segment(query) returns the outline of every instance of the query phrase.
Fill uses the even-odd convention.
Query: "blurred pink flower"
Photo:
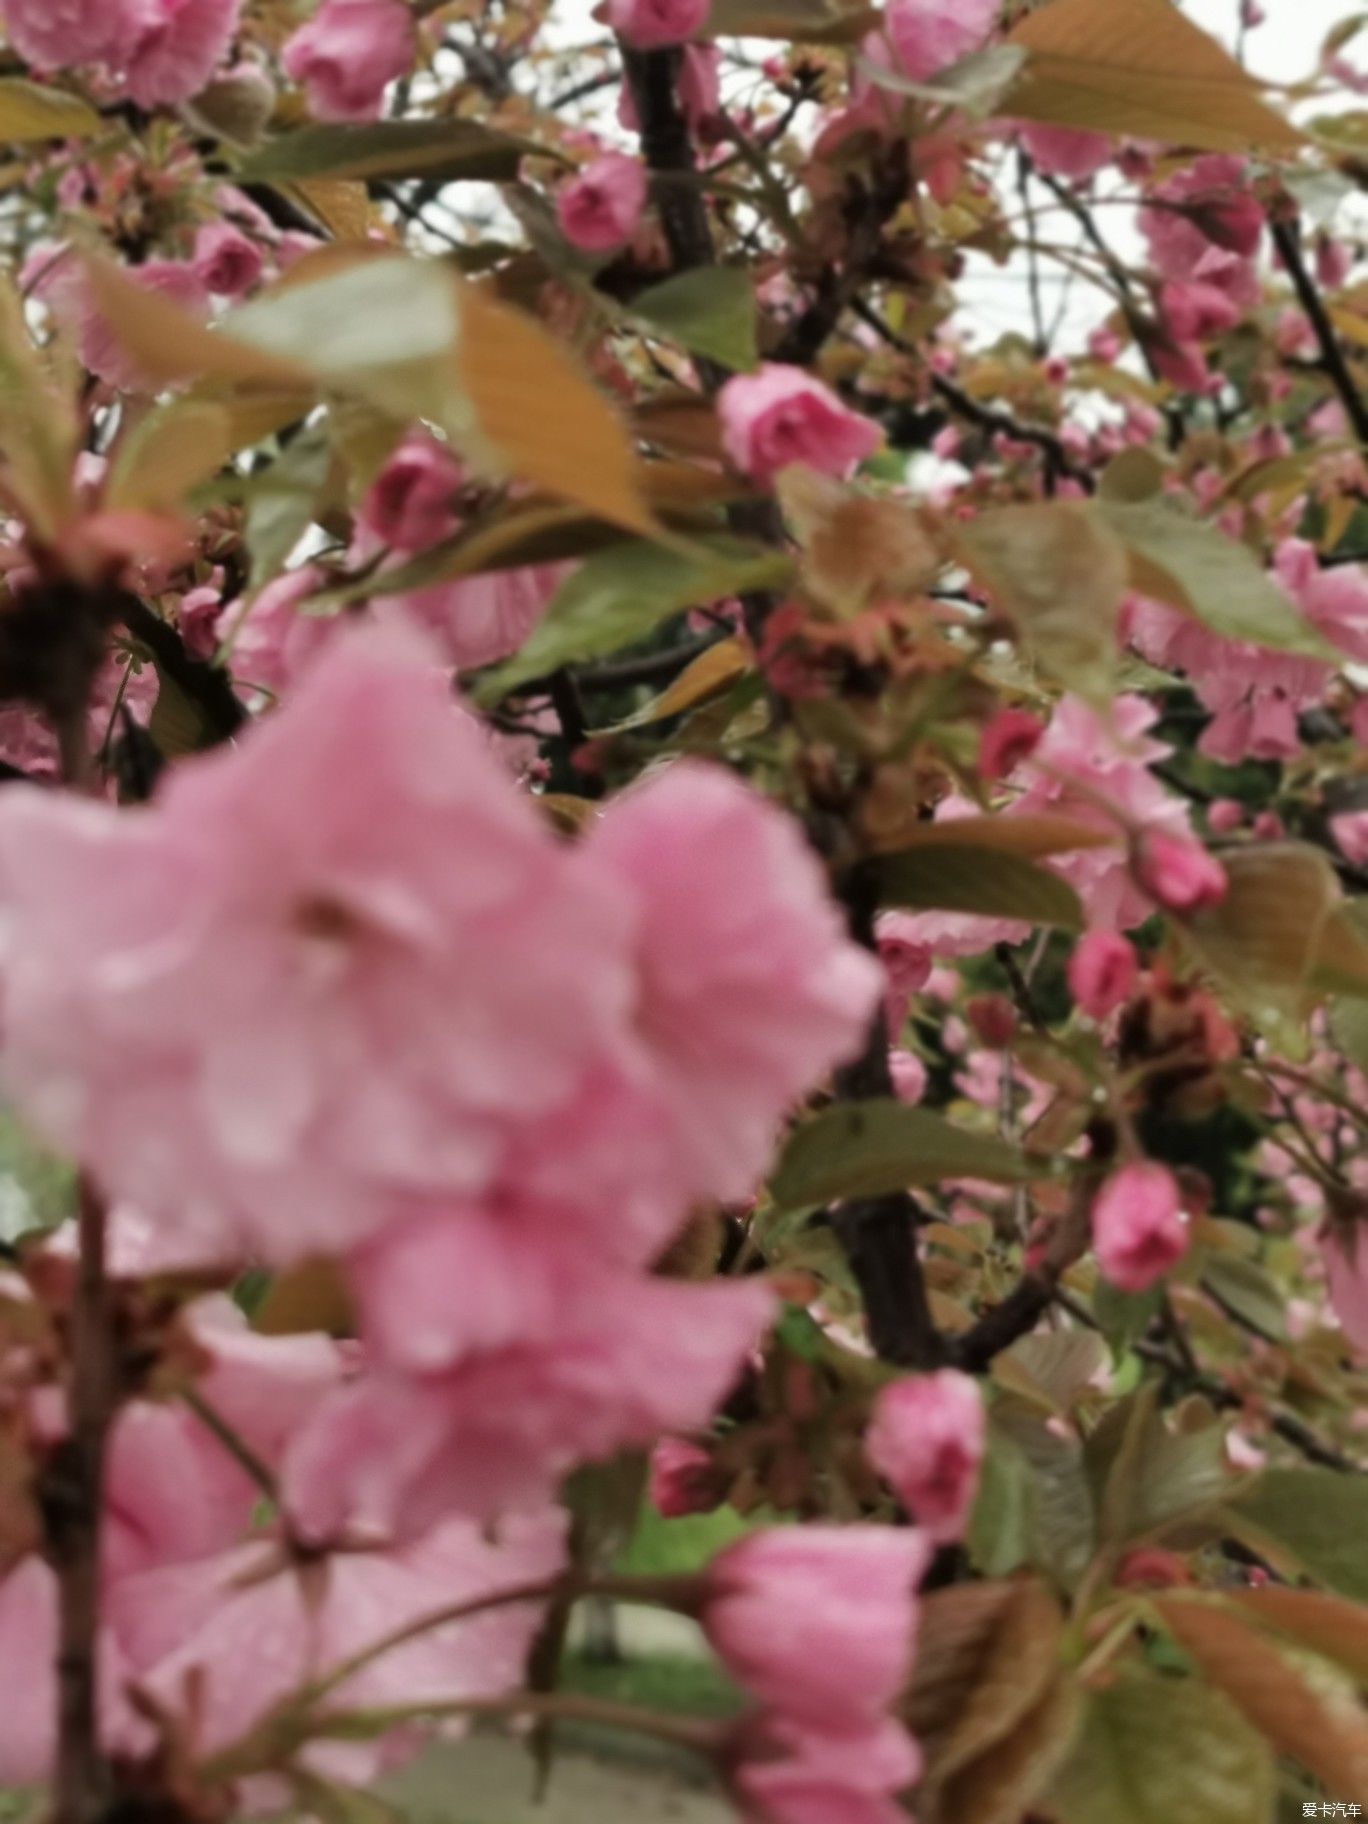
[[[1166,1167],[1150,1160],[1126,1164],[1108,1178],[1092,1203],[1093,1238],[1099,1266],[1106,1280],[1124,1292],[1136,1293],[1146,1291],[1185,1255],[1189,1242],[1188,1224],[1177,1179]]]
[[[988,780],[996,780],[1009,774],[1034,751],[1045,731],[1045,724],[1039,719],[1020,709],[1005,707],[996,711],[982,727],[979,738],[978,769],[981,777]]]
[[[735,468],[765,486],[786,466],[799,462],[827,474],[844,476],[881,443],[881,432],[873,422],[850,410],[822,383],[796,367],[766,363],[754,374],[732,376],[723,386],[717,398],[724,448]]]
[[[1197,841],[1161,830],[1152,830],[1141,836],[1136,855],[1136,874],[1144,890],[1166,911],[1191,914],[1219,903],[1227,891],[1227,877],[1220,863]]]
[[[658,1440],[650,1454],[648,1492],[651,1503],[662,1516],[669,1518],[714,1511],[722,1500],[726,1488],[708,1451],[684,1438],[667,1436]]]
[[[130,31],[119,46],[118,59],[127,93],[141,107],[175,106],[199,93],[209,82],[228,53],[238,22],[243,0],[135,0],[130,10]]]
[[[923,81],[979,47],[996,25],[1000,15],[1000,0],[889,0],[883,26],[905,73],[914,79]]]
[[[951,1544],[963,1536],[974,1501],[985,1444],[984,1405],[973,1378],[956,1370],[944,1369],[930,1374],[897,1380],[880,1390],[865,1438],[866,1455],[919,1527],[938,1545]]]
[[[894,1797],[920,1778],[923,1758],[911,1736],[891,1718],[836,1726],[819,1726],[780,1714],[764,1714],[744,1722],[738,1735],[738,1754],[732,1774],[732,1789],[751,1824],[906,1824],[908,1812]]]
[[[107,60],[127,37],[136,0],[3,0],[2,12],[10,44],[22,59],[40,71],[55,71]]]
[[[914,1105],[920,1102],[924,1096],[928,1085],[928,1072],[925,1064],[916,1053],[903,1049],[895,1049],[889,1053],[889,1070],[895,1096],[905,1104]]]
[[[1344,1333],[1357,1352],[1368,1355],[1368,1224],[1350,1221],[1330,1223],[1320,1230],[1318,1240],[1327,1278],[1330,1301]]]
[[[904,1688],[914,1660],[918,1589],[931,1557],[931,1542],[922,1530],[874,1525],[809,1525],[756,1532],[724,1549],[709,1566],[702,1624],[710,1642],[736,1681],[768,1708],[821,1730],[880,1720]]]
[[[264,261],[261,249],[256,242],[230,223],[222,220],[202,226],[196,237],[193,264],[195,272],[207,291],[217,296],[237,297],[252,289],[261,277]]]
[[[633,49],[651,49],[678,44],[696,35],[704,26],[711,8],[711,0],[608,0],[606,11],[608,26]]]
[[[416,50],[414,15],[403,0],[324,0],[315,15],[289,38],[281,55],[286,74],[304,85],[310,111],[318,120],[341,122],[370,120],[381,115],[386,87],[410,71]]]
[[[648,186],[646,172],[640,161],[611,151],[596,158],[561,184],[556,196],[557,221],[566,240],[580,252],[605,253],[625,244],[634,235],[646,203]]]
[[[1038,171],[1074,182],[1085,182],[1111,160],[1115,150],[1115,141],[1107,134],[1030,122],[1019,125],[1019,139]]]
[[[1081,1012],[1096,1021],[1103,1021],[1130,997],[1138,978],[1138,962],[1133,946],[1119,933],[1103,930],[1095,930],[1084,934],[1071,954],[1067,967],[1069,987]]]
[[[1346,859],[1356,866],[1361,867],[1368,863],[1368,809],[1338,813],[1329,818],[1329,828],[1336,844]]]
[[[421,552],[451,535],[459,524],[453,505],[464,478],[463,467],[447,446],[425,431],[415,431],[405,438],[386,459],[370,485],[357,510],[357,521],[377,540],[404,554]]]

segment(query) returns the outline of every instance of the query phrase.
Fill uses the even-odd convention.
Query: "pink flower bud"
[[[707,1451],[685,1439],[667,1436],[657,1442],[650,1456],[648,1491],[652,1504],[663,1517],[672,1518],[713,1511],[720,1505],[724,1490],[712,1459]]]
[[[723,385],[717,399],[724,448],[735,468],[765,486],[784,468],[798,462],[828,475],[845,476],[880,444],[881,434],[875,423],[846,407],[830,389],[797,367],[766,363],[756,373],[734,376]]]
[[[973,1504],[985,1441],[984,1407],[973,1378],[947,1368],[928,1375],[899,1380],[884,1388],[877,1398],[865,1441],[866,1454],[912,1517],[937,1544],[949,1544],[962,1537]]]
[[[1095,1021],[1103,1021],[1132,995],[1138,976],[1138,961],[1132,945],[1119,933],[1096,929],[1086,934],[1074,949],[1067,966],[1068,984],[1080,1011]]]
[[[453,504],[463,478],[463,469],[445,445],[421,431],[406,438],[384,463],[361,502],[357,516],[360,524],[382,542],[403,553],[425,551],[455,530],[458,523]]]
[[[580,252],[605,253],[628,242],[635,232],[645,206],[648,186],[645,169],[639,162],[621,153],[608,153],[595,159],[562,185],[556,199],[557,220],[564,238]]]
[[[931,1556],[931,1543],[923,1531],[874,1525],[812,1525],[755,1532],[724,1550],[711,1564],[702,1622],[709,1641],[738,1682],[764,1705],[822,1727],[880,1717],[902,1691],[911,1666],[915,1635],[916,1593]]]
[[[1163,831],[1150,831],[1143,836],[1138,847],[1135,868],[1139,884],[1163,908],[1171,912],[1190,913],[1214,906],[1224,897],[1228,884],[1224,869],[1198,842]]]
[[[991,780],[1005,777],[1033,752],[1045,732],[1043,723],[1023,710],[1012,708],[1004,708],[997,711],[982,728],[979,742],[978,769],[983,778]]]
[[[1164,1166],[1149,1160],[1126,1165],[1107,1179],[1092,1205],[1093,1238],[1098,1262],[1104,1277],[1121,1291],[1135,1293],[1146,1291],[1183,1257],[1189,1242],[1188,1222],[1176,1177]]]
[[[607,21],[612,30],[626,43],[636,49],[649,49],[675,45],[695,36],[702,28],[710,12],[711,0],[608,0]]]
[[[196,237],[192,268],[209,293],[223,297],[236,297],[250,290],[260,278],[263,266],[263,255],[257,244],[241,231],[224,220],[202,227]]]
[[[1228,835],[1242,824],[1245,814],[1245,808],[1238,800],[1223,798],[1212,801],[1207,810],[1207,823],[1212,832],[1218,835]]]

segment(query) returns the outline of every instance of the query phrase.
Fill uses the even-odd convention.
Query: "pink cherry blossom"
[[[1007,707],[997,710],[981,730],[979,742],[978,769],[982,778],[990,780],[1001,778],[1011,772],[1034,751],[1045,731],[1045,724],[1027,712],[1015,708]]]
[[[415,53],[414,15],[403,0],[325,0],[312,19],[293,34],[284,47],[281,60],[288,76],[304,85],[311,113],[319,120],[344,122],[374,119],[381,113],[386,87],[410,71]]]
[[[747,1819],[757,1824],[904,1824],[908,1814],[893,1796],[911,1786],[920,1776],[923,1759],[913,1739],[891,1718],[837,1727],[821,1727],[777,1713],[749,1720],[740,1731],[740,1756],[732,1777],[733,1789]]]
[[[1081,1012],[1097,1022],[1103,1021],[1132,995],[1138,978],[1138,961],[1133,946],[1119,933],[1095,929],[1082,937],[1069,958],[1067,973],[1070,990]]]
[[[925,80],[979,47],[997,24],[1000,14],[999,0],[890,0],[885,17],[885,29],[905,73],[916,80]]]
[[[1179,280],[1209,280],[1228,292],[1243,293],[1249,261],[1262,237],[1265,216],[1257,199],[1246,186],[1247,168],[1243,160],[1228,154],[1204,154],[1154,188],[1156,205],[1140,209],[1139,224],[1148,241],[1151,258],[1163,276]]]
[[[904,1103],[913,1105],[922,1101],[928,1086],[928,1072],[925,1064],[916,1053],[903,1049],[890,1051],[889,1058],[889,1071],[895,1096]]]
[[[733,465],[761,485],[767,485],[786,466],[797,462],[831,475],[844,476],[878,447],[882,435],[874,423],[847,408],[825,385],[798,368],[766,362],[755,374],[735,375],[725,383],[717,398],[724,448]]]
[[[261,249],[256,242],[227,220],[205,224],[196,237],[193,264],[195,272],[207,291],[217,296],[237,297],[251,290],[261,277],[264,261]]]
[[[1223,867],[1199,842],[1156,829],[1142,836],[1137,852],[1136,871],[1140,884],[1161,907],[1171,912],[1192,913],[1219,903],[1226,893],[1228,882]]]
[[[30,294],[48,307],[62,327],[77,337],[80,360],[90,372],[118,390],[132,392],[157,391],[160,383],[151,378],[124,347],[98,311],[82,260],[73,250],[48,242],[34,248],[25,265],[22,281]],[[166,298],[192,315],[207,316],[210,298],[199,275],[191,264],[154,257],[124,271],[124,276],[133,284]]]
[[[890,1040],[896,1039],[903,1029],[912,997],[928,982],[932,964],[932,954],[916,916],[898,909],[879,913],[875,929],[878,959],[885,972],[886,982],[884,999],[885,1017]]]
[[[464,479],[464,469],[448,448],[426,432],[415,432],[405,439],[383,463],[356,511],[359,523],[379,541],[404,554],[424,551],[452,534],[459,523],[452,506]]]
[[[557,221],[566,240],[580,252],[606,253],[625,244],[634,235],[646,203],[648,184],[645,170],[640,161],[611,151],[596,158],[560,186],[556,200]]]
[[[634,49],[651,49],[677,44],[696,35],[704,26],[711,8],[711,0],[608,0],[607,21],[611,29]]]
[[[417,624],[435,641],[448,663],[459,671],[474,670],[515,653],[543,615],[570,570],[566,564],[540,564],[465,576],[393,596],[373,598],[369,608],[375,620]]]
[[[849,940],[818,865],[797,827],[719,767],[679,762],[611,803],[586,845],[589,856],[618,880],[638,919],[636,1028],[645,1065],[679,1131],[680,1188],[724,1199],[745,1197],[765,1166],[782,1112],[820,1073],[857,1051],[883,984],[878,964]]]
[[[1321,567],[1314,547],[1301,539],[1286,539],[1275,553],[1274,575],[1318,632],[1349,657],[1361,663],[1368,662],[1368,566],[1358,563]]]
[[[877,1397],[864,1445],[872,1463],[922,1530],[937,1544],[950,1544],[962,1537],[973,1505],[985,1443],[984,1407],[974,1379],[951,1368],[892,1382]]]
[[[1346,859],[1356,866],[1361,867],[1368,864],[1368,810],[1342,812],[1330,817],[1329,828],[1337,846]]]
[[[3,16],[10,43],[21,58],[41,71],[55,71],[107,60],[129,32],[134,0],[3,0]]]
[[[199,93],[209,82],[227,55],[238,22],[243,0],[137,0],[131,14],[132,29],[120,45],[118,57],[128,95],[141,107],[175,106]]]
[[[1326,1274],[1331,1304],[1345,1335],[1358,1352],[1368,1356],[1368,1247],[1365,1243],[1368,1227],[1358,1221],[1327,1224],[1319,1233],[1319,1247]]]
[[[1036,168],[1042,172],[1079,183],[1084,182],[1111,160],[1115,149],[1115,142],[1106,134],[1032,122],[1022,124],[1019,130],[1020,141]]]
[[[354,1257],[351,1281],[372,1366],[329,1398],[291,1442],[282,1483],[292,1524],[301,1537],[320,1543],[352,1535],[378,1539],[409,1536],[451,1511],[482,1518],[547,1499],[571,1466],[705,1425],[740,1373],[772,1313],[772,1297],[759,1280],[685,1284],[606,1262],[585,1240],[584,1218],[575,1212],[514,1219],[482,1211],[451,1209],[393,1225]]]
[[[1195,281],[1168,281],[1160,290],[1160,311],[1164,328],[1180,343],[1208,341],[1225,332],[1239,321],[1241,310],[1227,293],[1215,286]]]
[[[217,1222],[223,1233],[276,1260],[339,1244],[382,1219],[387,1197],[488,1183],[517,1129],[537,1124],[573,1093],[595,1048],[610,1047],[633,995],[619,886],[557,841],[508,784],[477,726],[455,706],[425,650],[394,634],[339,638],[316,662],[290,703],[238,747],[179,766],[151,808],[135,815],[16,788],[0,804],[0,907],[8,953],[24,959],[7,977],[7,1043],[14,1087],[41,1126],[98,1170],[108,1190],[175,1224]]]
[[[344,627],[339,617],[310,615],[299,612],[302,604],[325,584],[325,574],[316,566],[306,565],[278,576],[257,593],[228,612],[216,630],[230,649],[229,663],[236,678],[244,684],[277,696],[294,684]]]
[[[1122,1291],[1136,1293],[1147,1290],[1185,1255],[1189,1242],[1188,1224],[1177,1179],[1165,1166],[1149,1160],[1125,1165],[1107,1179],[1092,1205],[1093,1236],[1099,1267],[1108,1281]]]
[[[57,1606],[56,1580],[49,1566],[33,1554],[0,1575],[0,1661],[15,1673],[7,1682],[6,1700],[0,1707],[0,1783],[9,1788],[37,1785],[50,1775],[56,1744],[57,1692],[56,1668]]]
[[[451,1519],[410,1544],[381,1551],[351,1550],[310,1565],[267,1538],[221,1554],[130,1576],[115,1584],[108,1604],[112,1626],[145,1694],[192,1729],[195,1753],[209,1755],[229,1746],[305,1682],[325,1676],[407,1625],[465,1603],[550,1581],[563,1565],[564,1516],[546,1512],[508,1520],[492,1539],[468,1520]],[[545,1604],[532,1600],[502,1604],[427,1632],[374,1658],[339,1684],[330,1702],[339,1708],[368,1708],[393,1703],[444,1703],[497,1694],[518,1686]],[[371,1747],[356,1760],[316,1744],[304,1750],[304,1763],[360,1781],[386,1764]]]
[[[810,1525],[751,1534],[725,1549],[711,1564],[702,1621],[708,1639],[738,1683],[769,1708],[824,1728],[877,1719],[893,1705],[910,1672],[915,1647],[916,1593],[931,1556],[931,1541],[922,1531],[865,1525]]]

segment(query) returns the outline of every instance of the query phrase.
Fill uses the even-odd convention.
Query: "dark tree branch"
[[[1298,227],[1291,222],[1270,216],[1272,238],[1315,335],[1325,373],[1331,381],[1360,444],[1368,444],[1368,409],[1355,381],[1318,289],[1303,260]]]
[[[191,657],[177,630],[133,595],[122,594],[117,605],[118,616],[131,636],[151,653],[160,670],[197,706],[215,740],[228,740],[248,721],[246,710],[234,693],[230,678],[223,669]]]

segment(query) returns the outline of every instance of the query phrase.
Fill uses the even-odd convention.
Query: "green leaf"
[[[1254,1330],[1274,1341],[1286,1340],[1284,1296],[1265,1269],[1255,1261],[1224,1253],[1211,1253],[1205,1259],[1202,1269],[1202,1285],[1223,1305]]]
[[[1189,614],[1223,637],[1323,659],[1336,656],[1313,627],[1309,625],[1247,547],[1210,524],[1191,518],[1163,498],[1141,502],[1104,499],[1094,502],[1091,509],[1124,544],[1132,556],[1132,580],[1137,589]]]
[[[690,607],[748,591],[779,586],[787,577],[790,565],[786,556],[735,540],[721,537],[695,543],[687,553],[645,541],[622,543],[589,557],[558,591],[517,656],[482,677],[476,696],[483,705],[496,702],[516,686],[545,676],[564,665],[607,654],[643,638],[663,622]]]
[[[1123,1293],[1100,1278],[1092,1296],[1092,1312],[1109,1344],[1118,1356],[1124,1354],[1132,1344],[1143,1336],[1163,1304],[1163,1288],[1160,1284],[1141,1294]]]
[[[1000,609],[1015,621],[1032,658],[1052,679],[1094,700],[1111,696],[1117,657],[1115,622],[1128,580],[1127,552],[1100,516],[1076,502],[1043,502],[989,509],[961,530],[957,538],[964,558]]]
[[[345,179],[400,179],[422,175],[438,183],[467,179],[498,182],[516,178],[522,157],[532,153],[555,157],[553,152],[470,120],[403,120],[361,125],[312,125],[282,135],[244,161],[240,174],[245,180],[273,182],[314,178]]]
[[[58,138],[77,138],[88,137],[102,130],[105,124],[100,115],[78,96],[58,88],[34,83],[20,78],[0,78],[0,143],[15,144]]]
[[[1229,1505],[1228,1512],[1243,1538],[1279,1566],[1302,1573],[1330,1589],[1358,1601],[1368,1602],[1368,1478],[1343,1474],[1323,1467],[1267,1469],[1255,1484]]]
[[[1049,1414],[1069,1415],[1082,1394],[1095,1383],[1097,1375],[1110,1365],[1106,1341],[1094,1331],[1079,1329],[1035,1333],[1019,1339],[995,1357],[990,1371],[995,1382]]]
[[[1361,1071],[1368,1071],[1368,1002],[1361,998],[1345,996],[1336,998],[1331,1004],[1329,1011],[1331,1033],[1335,1043],[1350,1061]]]
[[[918,82],[869,58],[857,57],[855,61],[858,72],[879,87],[936,105],[954,107],[978,119],[997,110],[1007,91],[1019,76],[1026,61],[1025,53],[1017,46],[999,45],[973,52],[940,71],[930,81]]]
[[[1082,910],[1075,891],[1065,880],[1022,855],[983,846],[944,844],[914,848],[882,858],[877,866],[882,904],[955,911],[1019,919],[1031,924],[1052,925],[1073,931],[1082,928]]]
[[[916,1185],[931,1185],[946,1177],[970,1177],[1004,1183],[1020,1182],[1045,1173],[1048,1168],[995,1136],[959,1128],[935,1113],[888,1099],[875,1099],[859,1103],[833,1105],[797,1128],[785,1147],[769,1189],[776,1205],[783,1210],[815,1206],[839,1199],[878,1195]]]
[[[755,300],[750,277],[741,268],[716,266],[683,272],[635,296],[630,307],[634,314],[696,354],[709,357],[736,371],[751,371],[758,363]]]
[[[993,1426],[1020,1451],[1028,1467],[1030,1561],[1064,1588],[1073,1588],[1083,1576],[1093,1556],[1096,1538],[1096,1517],[1092,1493],[1085,1470],[1082,1448],[1073,1436],[1061,1436],[1048,1429],[1041,1415],[1009,1395],[995,1403]]]
[[[332,461],[331,443],[322,429],[310,428],[293,441],[271,466],[252,478],[245,513],[245,538],[251,557],[251,587],[257,590],[276,575],[313,521]]]
[[[1029,1462],[1018,1444],[990,1420],[986,1448],[966,1541],[973,1566],[987,1577],[1005,1577],[1029,1561],[1032,1554],[1032,1474]]]
[[[1164,1677],[1129,1667],[1109,1684],[1088,1694],[1080,1736],[1049,1796],[1048,1812],[1065,1824],[1269,1824],[1277,1791],[1272,1753],[1223,1695],[1193,1680]]]

